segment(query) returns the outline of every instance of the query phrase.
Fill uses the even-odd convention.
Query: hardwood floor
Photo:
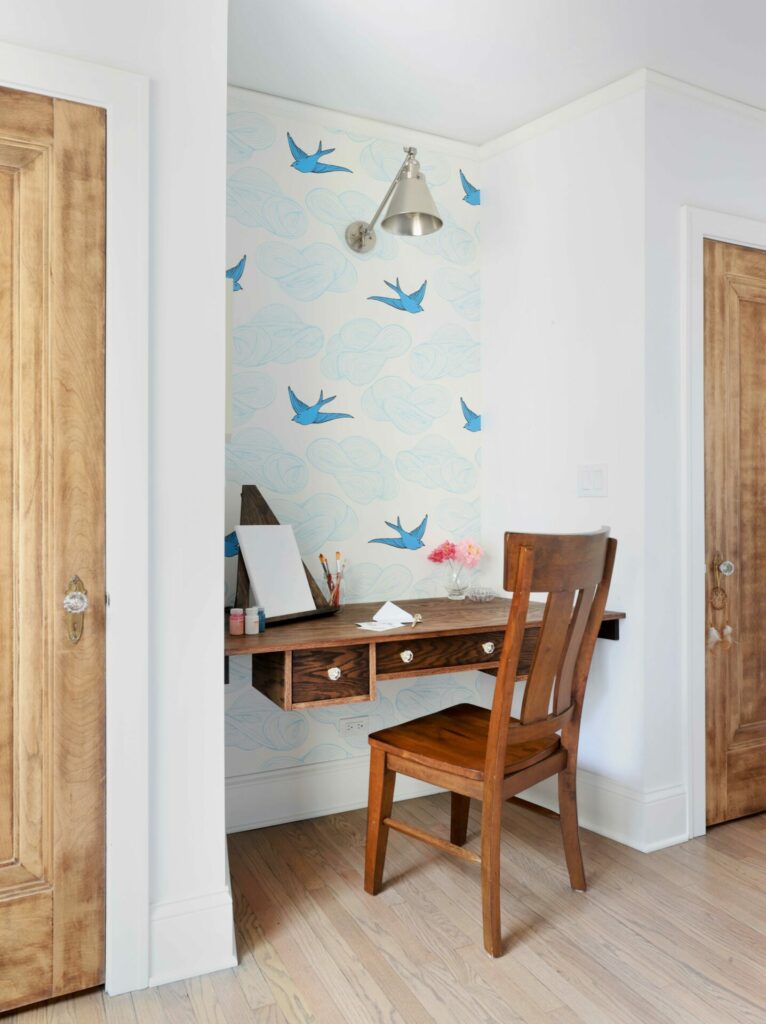
[[[111,999],[98,990],[5,1017],[2,1024],[214,1024],[320,1022],[331,1024],[478,1024],[721,1024],[766,1022],[766,814],[716,827],[704,838],[646,856],[585,831],[581,837],[590,887],[585,895],[570,891],[557,822],[519,806],[508,806],[504,816],[502,886],[505,956],[493,962],[483,951],[478,869],[391,834],[383,893],[371,898],[362,891],[365,815],[363,810],[236,835],[229,839],[240,961],[236,969]],[[442,794],[397,804],[397,814],[414,825],[449,831],[449,795]],[[477,809],[472,808],[468,846],[478,839]]]

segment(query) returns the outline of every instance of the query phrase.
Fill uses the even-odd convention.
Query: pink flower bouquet
[[[469,584],[460,578],[464,569],[471,569],[477,566],[483,554],[483,548],[471,539],[467,538],[456,543],[447,540],[430,551],[427,557],[432,562],[437,564],[448,563],[449,569],[449,577],[447,585],[447,594],[450,599],[463,600]]]

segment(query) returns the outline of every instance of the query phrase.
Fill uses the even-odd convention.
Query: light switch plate
[[[577,497],[606,497],[608,493],[608,464],[595,464],[578,466],[577,481]]]

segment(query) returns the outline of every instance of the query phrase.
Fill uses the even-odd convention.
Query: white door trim
[[[148,829],[148,518],[148,157],[148,78],[57,55],[0,43],[0,85],[104,107],[107,112],[106,308],[106,576],[109,601],[106,636],[106,758],[107,762],[106,989],[112,995],[148,985],[149,860]]]
[[[766,250],[766,222],[685,206],[682,210],[682,287],[681,292],[683,381],[682,448],[681,458],[682,516],[681,530],[684,585],[681,590],[683,676],[687,717],[687,773],[689,793],[689,836],[704,835],[706,830],[705,774],[706,737],[705,732],[705,564],[704,417],[704,286],[703,241],[708,238]]]

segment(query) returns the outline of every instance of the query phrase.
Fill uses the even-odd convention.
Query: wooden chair
[[[371,757],[364,889],[373,896],[381,890],[388,834],[391,829],[481,866],[484,947],[492,957],[501,956],[500,889],[500,840],[503,802],[546,778],[558,774],[560,821],[571,888],[584,892],[586,883],[580,847],[576,799],[576,764],[582,705],[592,656],[607,599],[617,544],[606,527],[596,533],[580,535],[505,534],[504,588],[513,592],[491,711],[465,703],[370,735]],[[450,842],[391,817],[395,779],[398,772],[451,790],[451,829]],[[518,719],[510,716],[531,592],[548,594]],[[482,800],[481,855],[465,848],[470,799]]]

